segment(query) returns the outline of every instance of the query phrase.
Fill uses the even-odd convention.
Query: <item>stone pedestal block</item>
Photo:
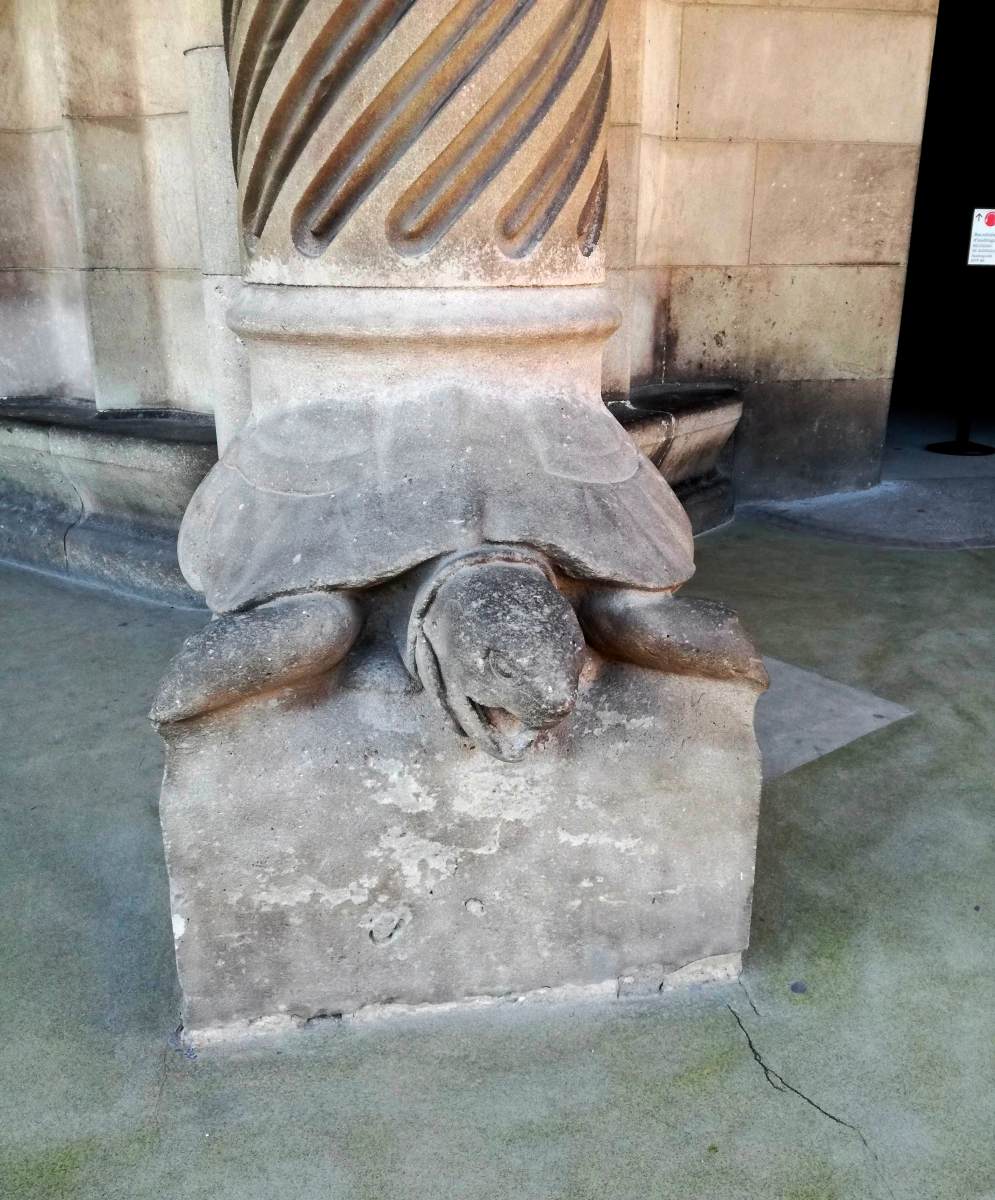
[[[439,1003],[569,986],[658,989],[672,973],[695,963],[703,976],[730,972],[748,941],[760,766],[753,734],[754,685],[669,675],[588,655],[573,715],[539,740],[522,762],[501,762],[455,737],[441,710],[414,684],[392,646],[372,644],[306,688],[286,689],[166,729],[167,765],[161,808],[171,883],[173,921],[188,1033],[195,1037],[232,1023],[243,1030],[264,1017],[298,1021],[389,1005]]]
[[[246,419],[228,424],[220,460],[189,503],[178,542],[182,572],[214,614],[169,666],[151,713],[168,745],[162,807],[186,1025],[195,1035],[329,1015],[575,988],[615,990],[734,970],[746,942],[759,776],[751,716],[764,668],[730,612],[674,595],[694,570],[690,523],[671,489],[601,404],[602,350],[619,319],[604,289],[604,230],[609,177],[605,135],[612,67],[605,0],[280,4],[246,0],[225,10],[232,125],[246,281],[227,318],[248,351],[251,403]]]

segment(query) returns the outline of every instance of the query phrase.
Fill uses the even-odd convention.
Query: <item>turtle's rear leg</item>
[[[607,588],[589,591],[580,604],[578,615],[590,645],[607,656],[673,674],[749,682],[762,690],[768,686],[767,672],[734,612],[713,601],[677,598],[671,593],[642,591],[629,588]]]
[[[331,669],[345,657],[356,640],[363,624],[360,606],[351,595],[335,592],[318,592],[280,598],[243,613],[222,615],[185,641],[162,680],[149,718],[157,724],[173,723],[201,715],[252,695],[307,679]]]

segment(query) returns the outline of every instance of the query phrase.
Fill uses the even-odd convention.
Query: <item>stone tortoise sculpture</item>
[[[767,685],[764,668],[731,612],[709,601],[676,599],[674,593],[694,572],[690,525],[672,490],[602,405],[569,395],[525,407],[497,397],[484,403],[455,387],[433,397],[362,398],[281,409],[252,418],[195,494],[180,530],[180,563],[190,584],[204,593],[216,619],[186,642],[164,677],[151,716],[160,725],[185,721],[261,693],[293,685],[335,668],[349,653],[374,609],[388,614],[388,625],[407,670],[438,701],[460,733],[495,758],[518,761],[541,733],[565,719],[575,706],[586,643],[606,656],[656,670]]]

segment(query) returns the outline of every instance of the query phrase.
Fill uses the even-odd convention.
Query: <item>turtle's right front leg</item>
[[[769,686],[764,664],[732,611],[710,600],[676,597],[670,593],[615,587],[590,590],[580,604],[578,615],[589,644],[606,656],[670,674],[747,682],[762,692]]]
[[[258,693],[293,684],[330,670],[346,656],[358,637],[363,621],[360,606],[352,596],[339,592],[317,592],[280,598],[245,612],[220,616],[184,643],[162,680],[149,718],[158,725],[188,720]]]

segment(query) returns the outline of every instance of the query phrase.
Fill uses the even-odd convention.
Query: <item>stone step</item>
[[[99,412],[91,401],[33,398],[0,399],[0,559],[173,604],[202,607],[203,602],[184,582],[177,563],[176,542],[179,523],[194,490],[217,459],[212,418],[168,410]]]

